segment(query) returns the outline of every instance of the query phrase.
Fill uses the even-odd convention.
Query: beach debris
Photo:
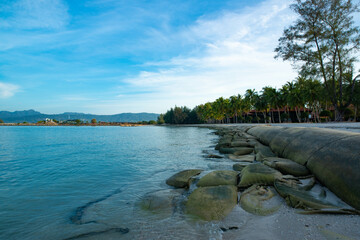
[[[222,185],[232,185],[236,186],[237,185],[238,177],[238,172],[230,170],[216,170],[218,171],[213,171],[207,174],[201,178],[200,179],[197,184],[198,187],[217,186]]]
[[[240,177],[240,181],[238,185],[240,187],[246,187],[250,186],[254,184],[271,185],[273,185],[275,180],[282,177],[282,174],[278,171],[272,168],[261,163],[255,163],[247,166],[241,171]]]
[[[257,185],[253,185],[242,193],[240,199],[240,206],[246,211],[253,214],[258,215],[264,216],[269,215],[275,212],[280,208],[282,203],[277,194],[276,191],[269,187]]]
[[[172,176],[166,180],[166,184],[178,188],[187,188],[189,187],[191,178],[195,176],[200,174],[203,170],[199,169],[187,169],[189,170],[184,170],[177,173]]]
[[[269,166],[278,170],[284,174],[290,174],[294,176],[306,176],[310,174],[310,171],[304,166],[293,161],[289,159],[273,157],[270,157],[263,159],[263,163],[268,166]]]
[[[194,190],[190,195],[185,205],[186,209],[186,213],[197,217],[203,220],[209,221],[216,220],[220,220],[229,214],[237,203],[237,187],[230,185],[221,185],[223,186],[201,187]]]

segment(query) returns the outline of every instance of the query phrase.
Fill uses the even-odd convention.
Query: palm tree
[[[235,118],[235,123],[239,122],[238,121],[238,113],[242,112],[241,111],[242,97],[239,93],[236,97],[236,95],[230,97],[230,101],[231,109],[233,113],[233,115]]]
[[[245,98],[246,100],[244,101],[248,101],[250,106],[250,110],[254,110],[255,112],[256,119],[259,124],[259,119],[257,115],[257,110],[255,106],[255,103],[258,97],[258,93],[254,90],[256,89],[247,89],[245,94]]]

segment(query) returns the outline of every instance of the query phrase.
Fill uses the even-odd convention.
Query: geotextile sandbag
[[[232,148],[224,147],[220,147],[219,152],[225,154],[243,155],[250,154],[252,151],[253,153],[253,148],[243,147],[236,147]]]
[[[257,145],[256,143],[254,150],[256,154],[256,160],[261,162],[262,161],[266,158],[271,157],[276,157],[276,155],[272,150],[271,148],[267,146],[260,143],[258,143]]]
[[[300,128],[296,127],[292,128],[274,128],[278,133],[271,137],[272,130],[269,130],[270,127],[253,127],[248,132],[259,138],[267,138],[261,141],[269,141],[271,149],[280,156],[294,161],[305,166],[315,175],[317,179],[327,187],[341,199],[356,209],[360,209],[360,133],[355,133],[319,128]]]
[[[299,128],[296,127],[292,128],[283,128],[278,129],[279,133],[274,137],[271,139],[269,145],[273,152],[275,152],[278,156],[292,159],[291,158],[287,156],[283,155],[283,153],[287,146],[297,138],[304,134],[305,132],[303,131],[307,128]]]
[[[248,130],[247,133],[250,134],[255,137],[261,142],[266,145],[269,145],[270,141],[278,134],[279,134],[279,130],[283,129],[282,127],[268,126],[257,126]]]
[[[265,158],[263,161],[264,164],[278,170],[282,173],[285,174],[289,174],[295,176],[306,176],[310,174],[310,171],[304,166],[293,161],[289,159],[273,157],[269,157],[271,158]]]
[[[222,185],[224,186],[206,187],[200,187],[194,190],[190,195],[185,205],[185,209],[186,213],[191,215],[196,216],[204,220],[210,221],[215,220],[221,220],[230,213],[237,203],[237,187],[229,185]]]
[[[199,169],[190,169],[188,170],[184,170],[175,174],[166,180],[166,184],[167,184],[174,187],[181,188],[188,188],[190,184],[190,179],[195,176],[200,174],[203,170]]]
[[[356,133],[347,132],[329,129],[315,128],[298,128],[301,134],[296,133],[295,129],[291,132],[287,131],[288,136],[292,139],[286,146],[283,150],[281,154],[284,158],[288,158],[300,164],[305,165],[308,160],[312,155],[312,154],[325,146],[327,148],[328,144],[347,137],[357,135]],[[272,147],[273,142],[271,142]]]
[[[207,174],[201,178],[197,184],[198,187],[219,186],[220,185],[232,185],[236,186],[237,185],[238,177],[238,172],[230,170],[216,170],[218,171],[213,171]]]
[[[328,144],[322,148],[313,153],[307,162],[307,168],[315,175],[317,179],[330,189],[334,193],[348,204],[360,210],[360,134],[352,135],[352,133],[349,137],[343,138]]]
[[[261,163],[255,163],[247,166],[243,169],[242,170],[240,176],[240,181],[238,185],[238,187],[247,187],[254,184],[273,185],[275,179],[281,178],[282,174],[278,171],[272,168]]]
[[[264,216],[269,215],[275,212],[280,208],[282,203],[279,198],[275,190],[273,190],[269,187],[256,185],[253,186],[245,190],[241,195],[239,203],[244,210],[253,214],[258,215]]]

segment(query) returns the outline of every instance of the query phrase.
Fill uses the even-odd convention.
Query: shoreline
[[[312,214],[301,214],[301,210],[291,207],[286,204],[284,199],[282,199],[282,204],[278,211],[272,214],[265,216],[254,215],[246,211],[240,206],[240,202],[238,202],[232,211],[223,219],[219,221],[219,225],[224,229],[222,235],[223,239],[322,239],[358,239],[360,235],[360,216],[356,215],[339,215],[334,213]],[[237,132],[242,131],[246,128],[250,129],[255,126],[275,126],[279,128],[280,124],[200,124],[194,125],[177,125],[184,127],[201,127],[210,128],[218,132]],[[284,127],[289,129],[292,127],[302,127],[305,129],[312,127],[341,130],[346,134],[349,132],[360,132],[360,123],[335,123],[331,124],[303,124],[281,124]],[[231,160],[224,154],[214,151],[214,153],[225,158],[219,159],[219,163],[226,163],[231,165]],[[238,201],[243,193],[239,192]],[[220,137],[217,143],[222,142]],[[200,179],[205,176],[201,173]],[[329,196],[334,193],[329,191]],[[205,172],[213,172],[213,169]],[[233,164],[237,163],[234,160]]]

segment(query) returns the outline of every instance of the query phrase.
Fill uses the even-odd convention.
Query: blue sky
[[[279,87],[286,82],[293,80],[296,76],[289,63],[273,59],[275,48],[284,28],[296,18],[288,8],[289,0],[266,0],[262,1],[240,0],[211,0],[207,1],[193,0],[152,1],[144,0],[0,0],[0,109],[9,111],[33,109],[46,113],[79,112],[102,114],[112,114],[126,112],[149,112],[162,113],[175,105],[193,107],[199,104],[214,100],[221,96],[228,97],[238,93],[243,94],[248,87],[258,90],[267,85]]]

